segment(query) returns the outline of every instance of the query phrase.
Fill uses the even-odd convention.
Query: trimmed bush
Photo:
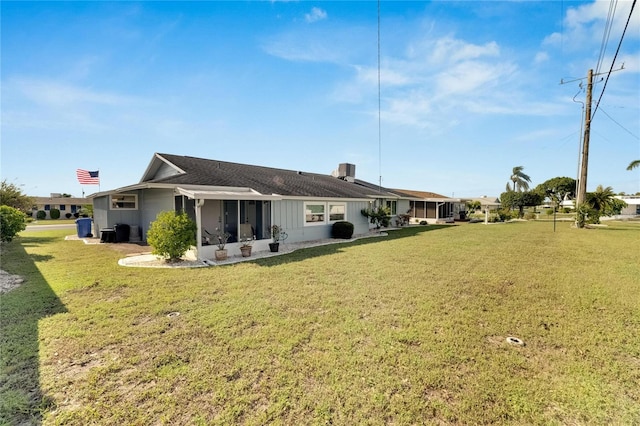
[[[72,215],[71,213],[66,213],[65,216],[66,219],[70,219]]]
[[[38,220],[42,220],[46,219],[46,212],[42,210],[38,210],[36,216],[36,217]]]
[[[80,213],[78,212],[74,213],[73,212],[73,216],[74,218],[78,218],[80,217]]]
[[[174,262],[179,260],[187,251],[192,246],[196,244],[195,237],[197,228],[195,223],[184,212],[177,214],[173,211],[166,211],[158,214],[156,220],[152,222],[147,235],[148,244],[153,247],[152,254],[164,257],[169,262]]]
[[[26,229],[25,214],[15,208],[4,205],[0,206],[0,241],[5,242],[11,242],[17,233],[25,229]]]
[[[337,221],[332,226],[332,230],[331,234],[333,238],[349,239],[352,237],[354,230],[354,225],[347,221]]]
[[[51,209],[50,212],[50,218],[53,219],[59,219],[61,214],[60,210],[58,209]]]

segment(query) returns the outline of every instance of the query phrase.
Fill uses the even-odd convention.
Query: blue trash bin
[[[75,221],[77,226],[77,234],[79,238],[83,238],[91,236],[91,232],[92,220],[91,218],[80,218]]]

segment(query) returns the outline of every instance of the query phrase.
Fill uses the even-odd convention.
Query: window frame
[[[327,204],[328,218],[328,223],[334,223],[340,221],[346,221],[347,219],[347,204],[344,202],[328,202]],[[344,216],[340,219],[331,219],[331,207],[333,207],[334,206],[339,206],[343,208],[342,216]]]
[[[304,203],[304,212],[303,214],[304,226],[318,226],[327,224],[327,202],[309,201]],[[323,219],[316,221],[307,221],[307,206],[322,206],[323,210],[322,213]],[[311,214],[313,217],[313,212]]]
[[[394,216],[397,215],[397,200],[386,200],[386,206],[389,210],[390,212],[390,216]]]
[[[110,210],[119,210],[117,211],[126,210],[138,210],[138,194],[111,194],[109,198],[109,202]],[[134,207],[125,207],[126,204],[130,204],[132,201],[125,201],[125,197],[133,197],[133,201]],[[122,198],[122,202],[123,206],[117,206],[118,202],[113,200],[118,197]]]

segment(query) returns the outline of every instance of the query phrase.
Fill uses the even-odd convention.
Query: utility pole
[[[587,80],[585,118],[585,123],[583,141],[582,156],[580,172],[578,182],[578,188],[576,200],[576,205],[579,205],[584,202],[586,198],[587,176],[588,165],[589,145],[590,135],[591,113],[593,78],[593,69],[588,70]]]

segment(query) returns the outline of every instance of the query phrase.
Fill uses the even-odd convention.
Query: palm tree
[[[640,160],[635,160],[631,162],[627,168],[627,170],[631,171],[632,170],[635,168],[640,166]]]
[[[605,212],[608,207],[612,207],[615,199],[615,194],[612,187],[603,188],[602,184],[598,186],[595,191],[587,194],[586,201],[593,209],[597,210],[601,214]]]
[[[529,190],[529,183],[531,182],[531,178],[523,172],[524,166],[517,166],[513,168],[512,173],[510,179],[513,183],[513,191],[518,191],[520,192]],[[511,190],[511,188],[508,189]]]

